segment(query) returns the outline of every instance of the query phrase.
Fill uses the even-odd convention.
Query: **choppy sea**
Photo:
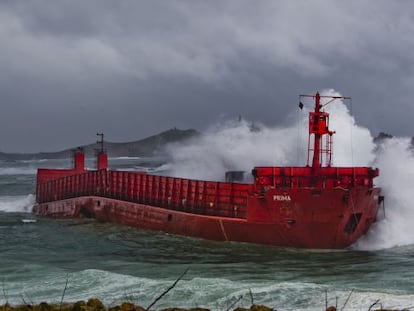
[[[60,302],[64,293],[64,300],[72,302],[98,296],[106,305],[114,305],[124,301],[130,301],[147,307],[187,269],[188,271],[173,289],[169,292],[155,305],[154,310],[172,306],[189,307],[206,307],[216,310],[226,310],[232,306],[250,306],[252,302],[267,305],[278,310],[323,310],[327,296],[329,305],[345,306],[344,310],[366,310],[377,301],[377,307],[398,308],[414,308],[414,244],[396,242],[393,246],[371,249],[362,245],[339,251],[325,251],[290,249],[240,243],[214,242],[130,228],[88,220],[59,220],[36,217],[30,213],[35,200],[35,175],[37,167],[70,167],[70,160],[30,161],[0,162],[0,303],[8,302],[14,304],[49,302]],[[138,158],[109,159],[112,168],[127,167],[152,170],[140,166],[143,161]],[[372,231],[368,240],[375,239],[376,231]]]

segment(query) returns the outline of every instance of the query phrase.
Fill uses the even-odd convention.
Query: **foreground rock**
[[[0,311],[146,311],[146,308],[129,302],[125,302],[120,305],[111,307],[105,307],[99,299],[95,298],[90,298],[87,302],[83,301],[79,301],[74,303],[50,304],[45,302],[35,305],[26,305],[12,306],[8,304],[0,305]],[[234,308],[233,311],[276,311],[278,310],[262,305],[253,305],[249,308]],[[169,308],[162,308],[164,309],[151,308],[151,310],[170,311],[210,311],[210,309],[202,308],[192,308],[188,309],[176,307]],[[403,311],[405,310],[389,309],[374,309],[371,311]],[[324,311],[337,311],[336,307],[330,306]]]
[[[146,308],[129,302],[125,302],[120,305],[111,307],[105,307],[99,299],[95,298],[90,298],[87,302],[83,301],[79,301],[74,303],[50,304],[43,302],[39,304],[35,305],[24,305],[12,306],[8,304],[0,305],[0,311],[146,311]],[[203,308],[192,308],[188,309],[176,307],[158,309],[154,307],[150,310],[173,311],[210,311],[209,309]],[[274,310],[266,306],[258,305],[254,305],[250,308],[235,308],[234,311],[271,311]]]

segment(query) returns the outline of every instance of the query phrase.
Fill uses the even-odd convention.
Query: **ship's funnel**
[[[98,170],[107,169],[108,165],[108,158],[107,154],[103,151],[99,152],[98,151],[97,158],[97,168]]]
[[[85,169],[85,155],[82,149],[80,148],[78,148],[74,153],[74,169],[79,172],[80,171],[84,171]]]

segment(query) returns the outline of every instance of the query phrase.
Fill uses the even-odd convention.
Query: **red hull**
[[[266,205],[267,199],[259,199],[263,206],[258,206],[265,215],[253,212],[252,216],[247,219],[200,215],[156,207],[149,205],[127,202],[121,200],[90,196],[51,202],[36,205],[33,210],[36,215],[55,217],[93,217],[101,221],[110,222],[140,228],[163,231],[169,233],[220,241],[236,241],[289,247],[333,249],[344,248],[352,244],[367,231],[369,227],[375,220],[378,209],[377,198],[379,194],[379,188],[368,192],[362,188],[353,190],[346,203],[344,199],[345,192],[339,189],[327,191],[322,194],[315,195],[309,190],[298,190],[290,193],[292,201],[274,201],[272,192],[268,194],[268,199],[272,201],[273,207]],[[349,221],[359,213],[363,215],[359,220],[356,228],[349,228]],[[351,200],[359,203],[354,205]]]

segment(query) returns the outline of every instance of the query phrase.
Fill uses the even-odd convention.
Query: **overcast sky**
[[[358,123],[369,128],[375,136],[380,130],[400,136],[414,136],[413,118],[414,114],[414,1],[321,1],[280,1],[272,0],[198,1],[150,0],[146,1],[60,0],[1,0],[0,5],[0,151],[52,151],[89,143],[95,140],[96,131],[104,131],[107,139],[113,141],[137,140],[173,127],[204,129],[224,117],[237,118],[240,114],[246,119],[271,126],[286,123],[286,116],[297,108],[299,94],[330,88],[353,98],[353,113]]]

